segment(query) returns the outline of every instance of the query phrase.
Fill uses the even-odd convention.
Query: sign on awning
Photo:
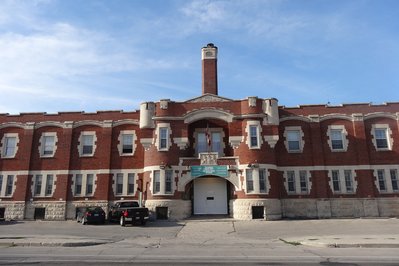
[[[208,175],[212,175],[227,178],[228,176],[228,171],[227,166],[191,166],[191,177],[193,178]]]

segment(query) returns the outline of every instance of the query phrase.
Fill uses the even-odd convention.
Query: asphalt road
[[[374,248],[330,248],[297,244],[296,239],[310,239],[316,242],[327,238],[331,239],[353,241],[366,241],[372,239],[376,241],[390,241],[399,244],[399,219],[358,219],[348,220],[332,220],[278,221],[269,222],[263,221],[243,221],[221,220],[209,221],[199,220],[176,222],[150,222],[147,226],[121,227],[117,224],[84,226],[71,221],[62,222],[28,221],[9,223],[0,223],[0,239],[18,239],[30,237],[63,241],[68,238],[73,239],[90,239],[103,240],[104,244],[99,245],[76,247],[46,246],[24,246],[0,245],[0,265],[40,264],[45,265],[126,265],[130,264],[153,265],[220,265],[241,265],[245,264],[256,265],[399,265],[399,248],[388,248],[375,246]]]

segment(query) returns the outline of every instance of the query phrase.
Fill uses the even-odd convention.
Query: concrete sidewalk
[[[277,244],[297,246],[297,245],[322,248],[399,248],[399,220],[395,219],[357,220],[324,220],[263,222],[259,221],[235,221],[231,219],[210,220],[194,219],[183,221],[178,225],[171,222],[160,222],[150,223],[147,227],[122,228],[117,225],[93,226],[81,226],[72,222],[55,222],[51,223],[29,222],[11,224],[7,227],[1,228],[0,247],[25,246],[45,246],[78,247],[124,243],[138,247],[151,247],[158,244],[185,245],[217,245],[252,244],[257,245]],[[58,225],[65,229],[59,234],[55,231],[50,232],[48,228],[58,229]],[[81,233],[88,230],[95,233],[91,236]],[[26,231],[21,233],[22,228],[36,228]],[[108,230],[108,234],[102,234],[103,230]],[[380,226],[381,230],[372,230]],[[71,232],[70,236],[62,232]],[[169,229],[169,234],[163,234]],[[114,237],[117,232],[120,236]]]

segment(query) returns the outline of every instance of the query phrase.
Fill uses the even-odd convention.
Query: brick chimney
[[[218,48],[212,43],[208,43],[207,46],[202,48],[202,93],[203,95],[208,93],[218,95],[217,74],[217,52]]]

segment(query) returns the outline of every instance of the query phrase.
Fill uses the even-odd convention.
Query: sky
[[[261,98],[278,98],[279,105],[292,106],[314,104],[374,103],[399,102],[399,1],[393,0],[216,0],[147,0],[0,0],[0,113],[43,112],[117,110],[131,111],[139,109],[140,102],[168,99],[175,101],[184,101],[201,95],[201,48],[208,43],[214,43],[218,48],[218,81],[219,95],[233,99],[244,99],[249,96],[257,96]]]

